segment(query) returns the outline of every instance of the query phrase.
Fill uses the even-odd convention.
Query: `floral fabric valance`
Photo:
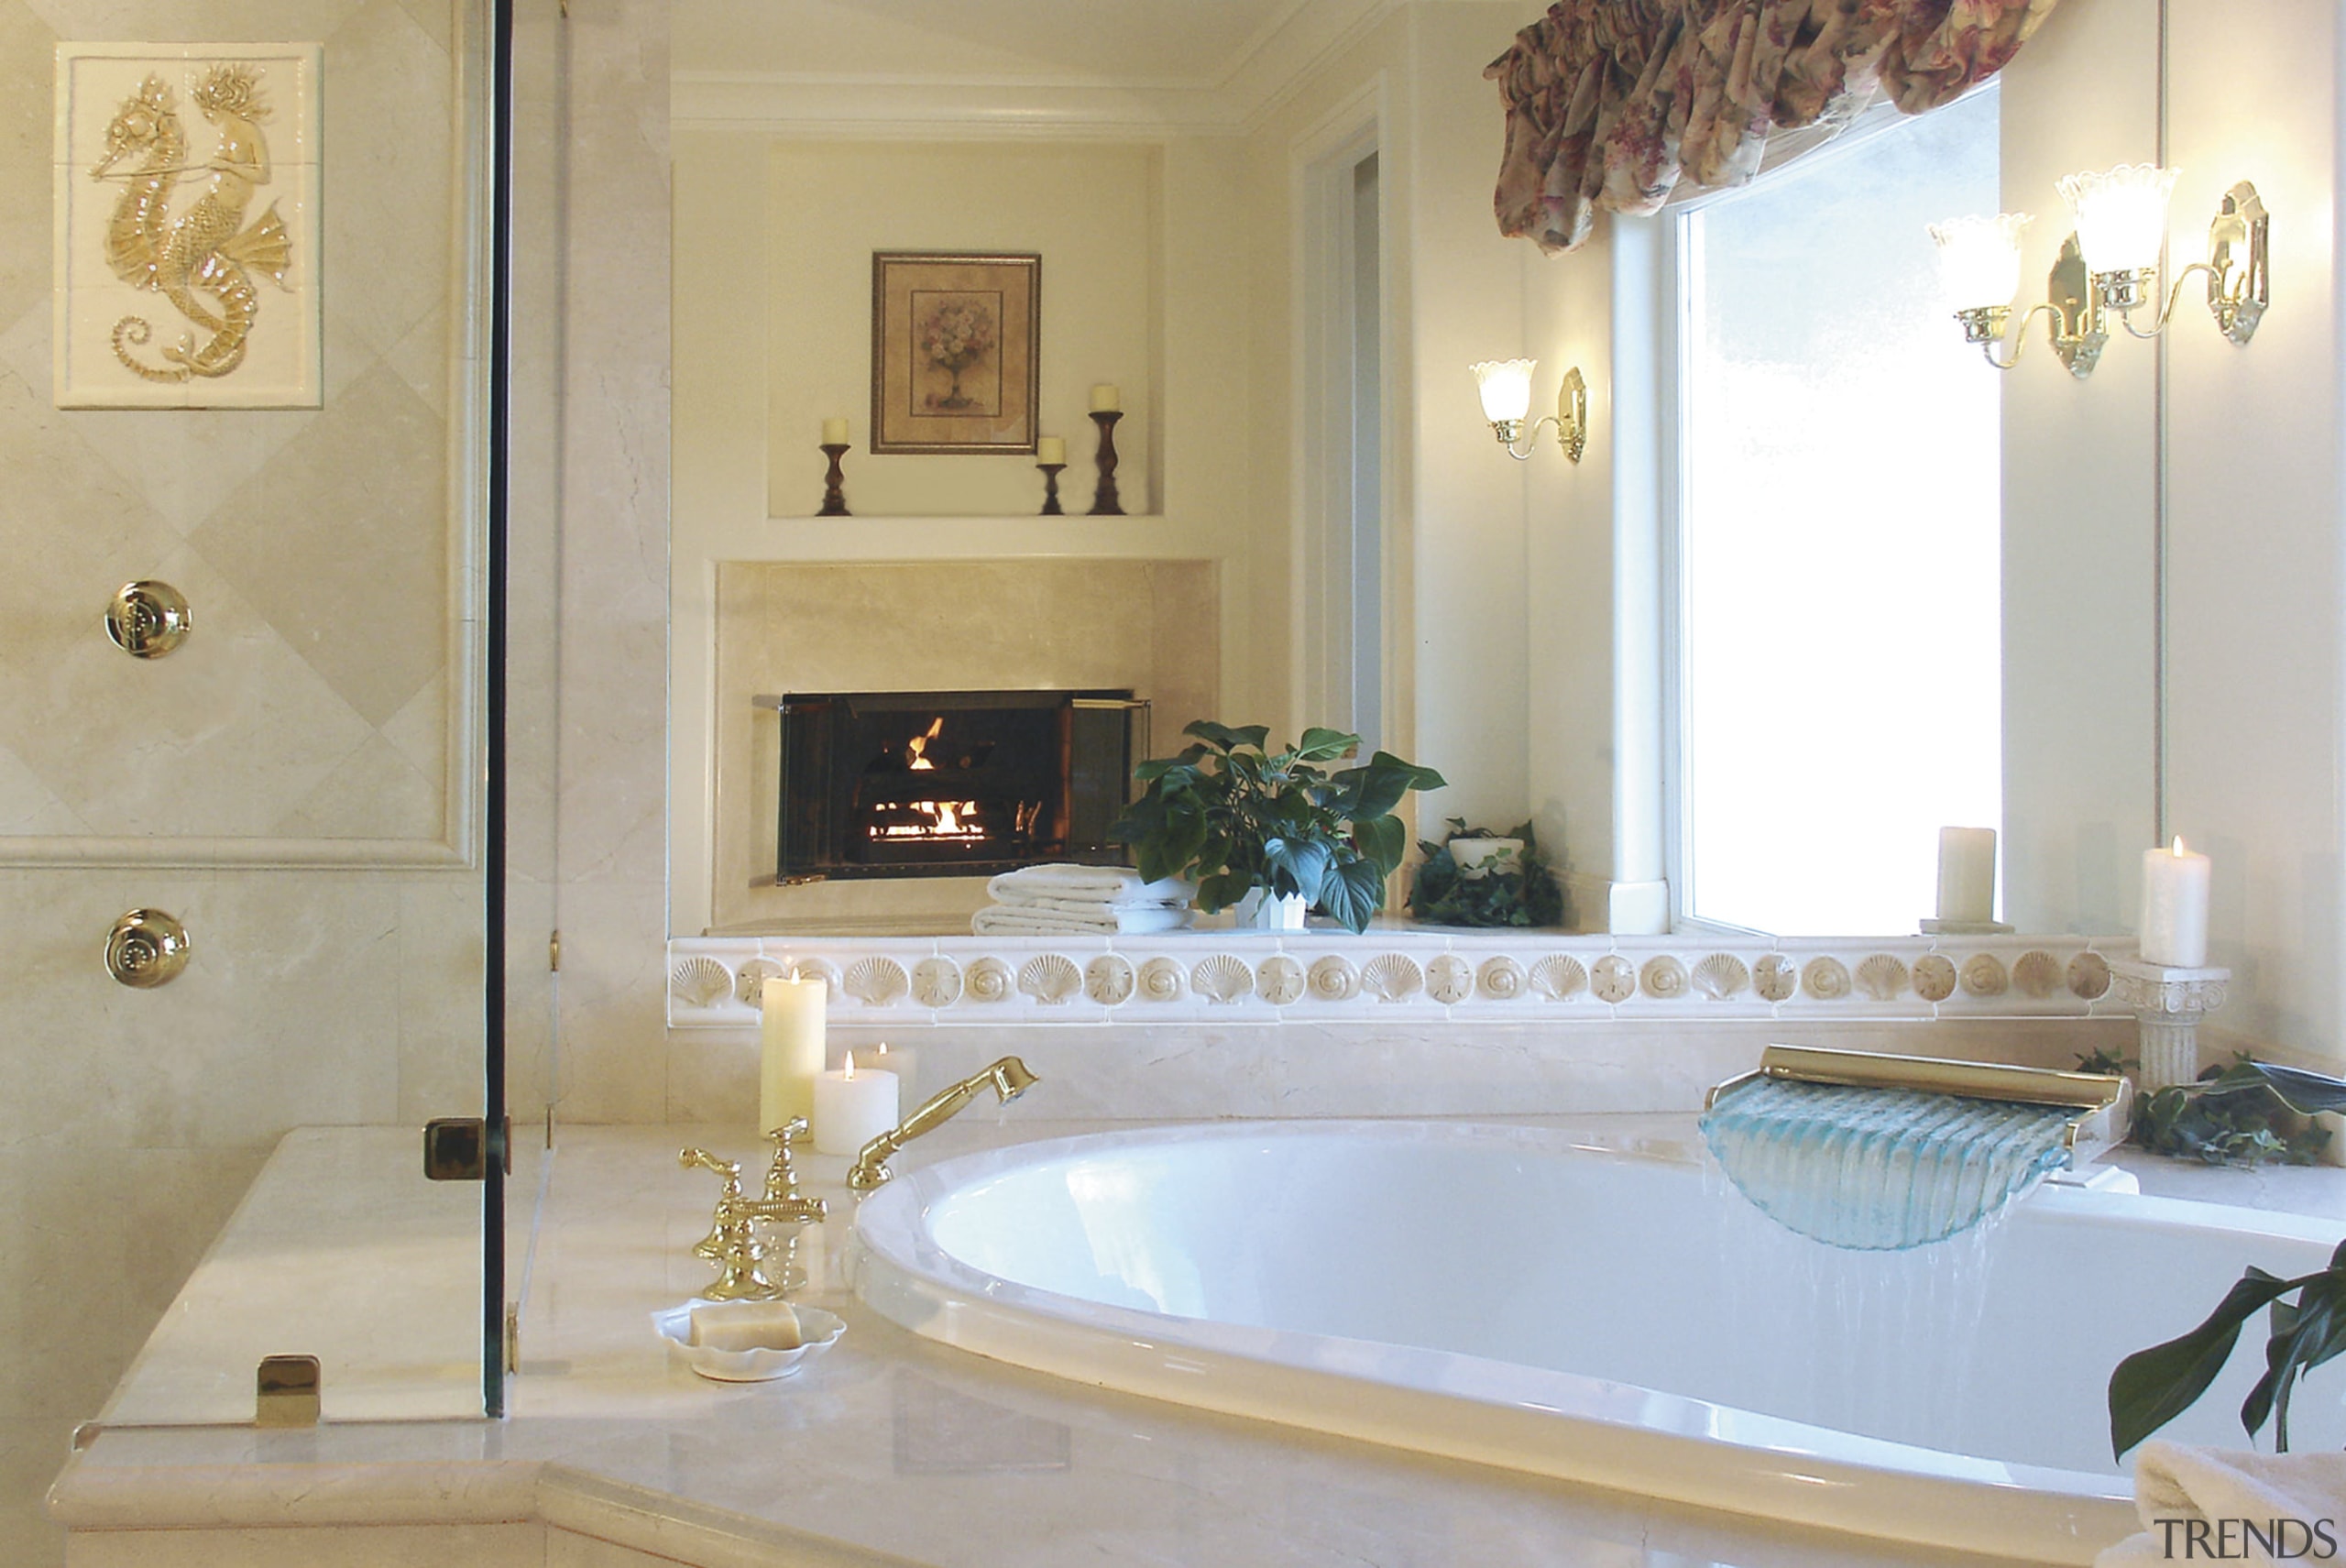
[[[1572,249],[1586,240],[1598,208],[1633,214],[1653,213],[1681,180],[1706,189],[1740,184],[1757,171],[1770,132],[1844,120],[1879,91],[1909,115],[1944,104],[2004,66],[2058,0],[1558,0],[1484,74],[1498,82],[1507,115],[1506,148],[1495,201],[1499,227],[1508,236],[1529,236],[1550,252]]]

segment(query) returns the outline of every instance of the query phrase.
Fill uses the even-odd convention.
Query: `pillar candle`
[[[860,1074],[867,1069],[891,1071],[899,1080],[900,1094],[916,1091],[917,1050],[912,1047],[904,1047],[882,1042],[872,1047],[853,1051],[850,1056]]]
[[[1937,883],[1936,916],[1939,920],[1977,924],[1992,922],[1995,877],[1996,831],[1989,828],[1943,827],[1940,830]]]
[[[2187,851],[2178,835],[2171,848],[2148,850],[2143,854],[2139,941],[2139,955],[2143,962],[2176,968],[2198,968],[2205,965],[2207,954],[2211,863],[2208,856]]]
[[[849,421],[843,417],[826,418],[822,424],[822,444],[850,444]]]
[[[1037,442],[1036,458],[1038,465],[1066,465],[1066,447],[1064,438],[1057,436],[1040,436]]]
[[[1120,411],[1120,399],[1119,389],[1114,384],[1094,384],[1091,390],[1091,409],[1095,412]]]
[[[813,1115],[815,1082],[826,1061],[826,1013],[828,985],[821,977],[795,979],[769,975],[761,987],[762,1047],[759,1118],[760,1131],[772,1132],[795,1117]]]
[[[813,1140],[817,1154],[854,1156],[870,1141],[897,1125],[899,1080],[893,1072],[869,1069],[858,1070],[851,1057],[840,1070],[822,1073],[814,1082]]]

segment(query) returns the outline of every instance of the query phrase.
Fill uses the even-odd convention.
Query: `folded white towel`
[[[2135,1469],[2136,1508],[2145,1530],[2099,1553],[2095,1568],[2127,1568],[2184,1561],[2187,1554],[2211,1561],[2219,1555],[2250,1563],[2309,1562],[2346,1551],[2346,1453],[2321,1451],[2279,1454],[2207,1449],[2153,1440],[2138,1449]]]
[[[1017,896],[1000,898],[992,907],[1015,910],[1036,915],[1093,916],[1113,916],[1121,913],[1153,915],[1168,911],[1189,913],[1188,900],[1120,904],[1096,899],[1057,897]]]
[[[971,929],[977,935],[1098,935],[1158,932],[1186,927],[1193,917],[1190,909],[1158,905],[1116,908],[1098,905],[1089,913],[996,905],[978,911],[972,917]]]
[[[1147,882],[1136,872],[1124,868],[1060,863],[1027,867],[994,877],[988,884],[989,894],[1000,903],[1014,904],[1047,899],[1098,902],[1118,906],[1186,905],[1195,888],[1176,876]]]

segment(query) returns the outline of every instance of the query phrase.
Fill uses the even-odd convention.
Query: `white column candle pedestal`
[[[2201,1017],[2223,1005],[2231,970],[2222,967],[2177,968],[2134,959],[2110,959],[2110,996],[2135,1013],[2139,1022],[2140,1088],[2146,1092],[2197,1080],[2200,1067],[2196,1034]]]

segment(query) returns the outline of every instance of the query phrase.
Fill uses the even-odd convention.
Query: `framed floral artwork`
[[[1040,257],[1028,254],[882,253],[873,255],[872,453],[878,454],[1033,454],[1036,451]]]

